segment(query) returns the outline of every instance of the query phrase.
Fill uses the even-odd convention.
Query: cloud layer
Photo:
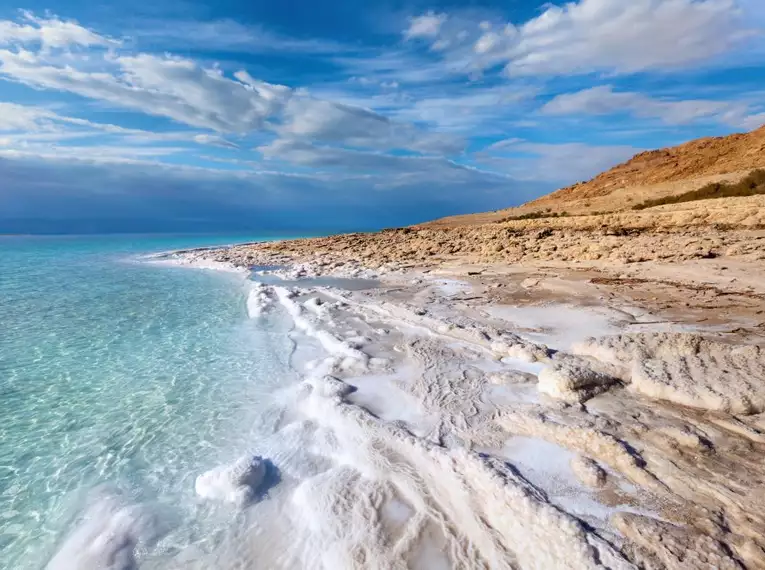
[[[739,128],[754,128],[761,124],[760,117],[751,110],[748,104],[738,102],[698,99],[678,100],[658,99],[634,92],[617,92],[610,86],[606,85],[557,96],[542,107],[542,113],[548,115],[604,115],[629,114],[646,118],[656,118],[670,125],[678,125],[687,124],[704,119],[711,119]]]
[[[5,88],[0,104],[0,164],[8,182],[0,194],[0,229],[35,219],[34,205],[52,224],[63,228],[61,215],[78,218],[124,220],[144,218],[176,224],[270,224],[289,226],[302,216],[313,224],[377,226],[423,220],[441,215],[511,206],[550,189],[592,176],[643,149],[677,143],[693,137],[758,127],[765,119],[763,91],[756,79],[765,69],[755,54],[764,53],[765,8],[752,0],[580,0],[540,5],[524,14],[500,5],[486,10],[438,8],[422,14],[379,14],[382,26],[366,18],[356,40],[299,34],[225,13],[215,21],[194,20],[189,12],[174,20],[130,18],[89,26],[72,19],[21,11],[16,19],[0,20],[0,78]]]
[[[276,172],[250,173],[177,168],[144,164],[91,164],[67,161],[44,162],[29,157],[11,160],[0,157],[0,176],[5,181],[0,187],[0,231],[7,232],[63,233],[143,232],[336,231],[361,230],[416,223],[438,216],[469,212],[464,199],[465,177],[444,179],[437,193],[422,192],[422,171],[412,170],[392,187],[385,176],[371,175],[333,179],[287,175]],[[530,199],[546,187],[537,183],[516,184],[506,177],[482,174],[468,177],[469,183],[481,190],[474,195],[472,204],[483,210],[503,207],[513,192],[521,199]]]
[[[595,72],[630,73],[649,70],[669,70],[687,67],[725,53],[752,34],[734,0],[581,0],[560,5],[548,5],[540,15],[522,24],[487,20],[476,22],[458,18],[451,22],[443,15],[428,14],[412,20],[404,35],[408,38],[423,38],[429,40],[433,49],[446,51],[446,56],[466,60],[472,68],[485,69],[502,64],[508,76],[552,75]]]

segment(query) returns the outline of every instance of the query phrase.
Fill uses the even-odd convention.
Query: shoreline
[[[334,336],[337,346],[380,353],[373,358],[397,363],[385,373],[393,377],[374,389],[377,373],[332,370],[340,385],[327,386],[323,374],[308,379],[314,390],[334,393],[345,413],[374,417],[388,429],[390,402],[378,409],[382,391],[400,390],[436,424],[419,424],[391,416],[389,420],[403,425],[421,445],[426,441],[450,455],[467,456],[507,482],[508,473],[519,473],[524,494],[535,496],[533,508],[553,508],[584,534],[568,545],[574,549],[598,540],[601,560],[613,555],[620,563],[603,567],[709,568],[765,568],[764,521],[761,517],[765,487],[758,457],[765,449],[765,272],[759,230],[741,230],[741,238],[727,231],[714,256],[703,250],[674,253],[672,263],[653,260],[634,263],[592,260],[573,263],[540,256],[518,263],[455,255],[423,264],[402,260],[364,265],[349,252],[338,254],[356,235],[185,251],[187,263],[214,262],[238,267],[281,266],[274,274],[293,281],[288,293],[277,293],[273,285],[257,286],[261,305],[296,299],[293,316],[308,315],[323,327],[336,325],[320,316],[339,312],[362,323],[378,323],[401,337],[402,358],[372,332],[364,339]],[[484,543],[491,567],[503,567],[495,548],[506,550],[509,561],[518,555],[518,537],[500,520],[491,520],[500,543]],[[354,291],[310,287],[311,278],[378,279],[381,286]],[[418,230],[395,230],[372,235],[372,239],[418,235]],[[487,516],[477,488],[472,509]],[[670,248],[677,235],[652,234]],[[599,567],[585,558],[564,567]],[[317,297],[328,310],[309,309]],[[538,512],[523,522],[538,524]],[[485,535],[468,538],[480,544]],[[697,558],[685,559],[686,548]],[[458,537],[467,531],[457,524]]]

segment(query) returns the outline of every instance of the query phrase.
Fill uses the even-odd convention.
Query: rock
[[[694,333],[633,333],[576,343],[574,353],[591,357],[620,369],[619,376],[629,384],[630,389],[647,397],[708,410],[746,415],[755,414],[765,411],[765,350],[755,345],[738,345],[711,340]]]
[[[607,481],[607,473],[598,463],[591,459],[581,455],[577,455],[571,460],[570,465],[574,474],[581,482],[589,487],[596,488],[600,488],[604,487]]]
[[[643,549],[649,552],[669,570],[739,570],[743,568],[729,553],[729,549],[717,540],[693,528],[678,526],[644,516],[621,512],[614,515],[611,520],[616,529]]]
[[[240,506],[244,506],[253,500],[258,489],[262,484],[266,474],[266,464],[260,456],[244,456],[231,464],[217,467],[197,477],[195,484],[196,493],[202,498],[230,503]]]
[[[332,376],[325,376],[322,378],[312,380],[311,385],[315,391],[323,397],[329,398],[333,398],[337,397],[342,398],[356,391],[355,387],[346,383],[339,379]],[[354,361],[351,366],[356,363]]]
[[[570,403],[576,403],[583,402],[605,391],[619,380],[594,370],[585,364],[576,362],[557,362],[545,367],[540,373],[538,387],[539,391],[557,399]]]

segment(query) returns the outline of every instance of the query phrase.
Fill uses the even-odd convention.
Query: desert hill
[[[625,162],[591,179],[559,190],[518,207],[491,212],[446,218],[425,224],[427,226],[448,226],[471,225],[539,216],[600,214],[630,210],[639,204],[685,193],[715,182],[737,182],[755,169],[765,167],[765,126],[748,133],[698,139],[675,147],[642,152]]]

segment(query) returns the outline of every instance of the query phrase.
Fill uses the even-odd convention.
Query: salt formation
[[[539,391],[555,398],[571,403],[582,402],[606,390],[618,380],[610,376],[593,370],[587,363],[572,360],[565,362],[555,362],[545,367],[538,376],[538,387]]]
[[[164,532],[157,517],[146,508],[140,505],[124,503],[118,496],[108,493],[98,493],[91,501],[74,531],[66,539],[58,551],[46,566],[46,570],[136,570],[138,566],[135,555],[137,550],[145,548],[158,540]]]
[[[303,303],[303,305],[306,309],[315,314],[319,317],[325,317],[328,313],[328,309],[326,305],[322,299],[318,297],[312,297]]]
[[[492,373],[488,375],[488,381],[497,385],[510,385],[530,383],[537,380],[537,377],[532,374],[516,370],[503,370],[501,371]]]
[[[328,356],[318,365],[310,366],[298,395],[300,415],[312,428],[315,443],[311,451],[331,461],[329,468],[300,482],[290,497],[300,535],[306,537],[304,567],[314,569],[363,568],[373,570],[444,567],[466,569],[595,569],[625,570],[634,568],[612,546],[585,528],[578,520],[550,504],[543,493],[499,461],[482,456],[462,446],[442,446],[438,434],[459,433],[483,417],[477,406],[486,377],[475,370],[461,370],[461,360],[452,351],[456,349],[426,335],[405,341],[397,331],[391,342],[409,355],[423,373],[414,372],[407,390],[418,397],[425,411],[439,412],[438,425],[430,437],[418,437],[406,423],[387,421],[354,402],[353,370],[364,369],[370,358],[353,343],[339,339],[324,328],[342,316],[317,313],[300,301],[298,293],[276,288],[278,299],[293,319],[297,331],[318,340]],[[362,367],[336,367],[337,362],[354,361]],[[359,331],[357,338],[372,341]],[[392,516],[391,511],[407,513]]]
[[[655,560],[666,567],[693,570],[742,570],[742,565],[732,558],[723,544],[704,533],[689,531],[668,523],[642,516],[628,513],[619,513],[613,517],[613,523],[618,530],[631,539],[641,548],[647,548],[653,553],[651,566],[655,568]]]
[[[765,508],[762,472],[765,414],[734,417],[724,412],[750,414],[764,409],[762,348],[731,345],[688,334],[629,334],[579,343],[572,354],[552,350],[529,339],[555,341],[541,333],[522,336],[503,330],[515,326],[476,303],[466,312],[463,299],[443,303],[426,278],[412,283],[412,289],[346,294],[328,290],[273,288],[273,297],[293,320],[295,345],[308,339],[312,361],[295,358],[304,381],[289,394],[289,408],[275,424],[275,440],[288,440],[290,453],[278,458],[286,476],[274,511],[289,530],[288,554],[279,550],[269,568],[320,570],[362,568],[370,570],[452,568],[467,570],[583,569],[588,568],[674,570],[765,568]],[[550,454],[550,443],[563,449],[555,464],[561,477],[538,477],[507,449],[512,439],[527,438],[538,455]],[[378,396],[391,385],[399,391],[387,401]],[[547,457],[533,457],[531,468],[544,467]],[[374,368],[387,360],[385,377]],[[253,509],[269,508],[270,502],[260,502]],[[268,549],[252,549],[262,558]]]
[[[524,408],[518,407],[512,410],[506,409],[497,414],[495,418],[496,423],[510,433],[531,437],[537,437],[592,458],[623,474],[634,483],[649,489],[665,488],[650,472],[644,469],[645,462],[639,454],[619,439],[593,425],[583,422],[578,425],[568,425],[545,413],[541,406],[532,405]]]
[[[255,456],[253,457],[243,457],[231,464],[219,466],[197,477],[195,487],[197,494],[202,498],[221,501],[242,506],[250,502],[254,497],[258,489],[262,484],[266,474],[266,464],[261,457]]]
[[[261,283],[254,283],[248,295],[247,302],[247,308],[248,316],[253,319],[261,316],[266,309],[273,301],[272,296],[272,288],[268,287]]]
[[[679,333],[638,333],[589,340],[574,346],[574,353],[590,356],[614,365],[631,390],[646,396],[687,406],[736,414],[754,414],[765,411],[765,354],[760,347],[752,345],[734,345],[706,339],[697,334]]]
[[[301,484],[295,492],[293,500],[303,515],[301,521],[316,540],[314,552],[320,552],[322,568],[367,568],[373,570],[411,567],[411,562],[434,529],[443,530],[445,543],[437,548],[449,553],[450,568],[526,569],[531,570],[609,568],[613,570],[634,569],[611,546],[586,530],[579,521],[554,507],[530,484],[498,463],[462,448],[447,449],[415,436],[394,424],[385,422],[344,400],[342,382],[336,379],[309,378],[303,408],[306,416],[330,431],[325,444],[341,461],[332,469]],[[414,514],[391,540],[387,539],[378,510],[380,504],[394,499],[410,506]],[[348,465],[346,453],[353,449],[353,462]]]
[[[346,341],[340,339],[328,331],[318,327],[314,323],[305,313],[302,305],[294,300],[298,293],[282,287],[274,287],[275,292],[279,301],[293,320],[295,327],[308,336],[315,338],[335,361],[335,367],[345,370],[355,369],[365,371],[369,363],[369,356]]]
[[[578,479],[587,486],[594,488],[599,488],[605,486],[607,479],[607,473],[593,460],[587,457],[580,455],[576,455],[571,461],[570,465],[573,472]]]
[[[506,356],[530,363],[536,362],[547,357],[547,351],[537,345],[520,340],[510,340],[507,338],[492,343],[491,347],[493,351],[501,356]]]

